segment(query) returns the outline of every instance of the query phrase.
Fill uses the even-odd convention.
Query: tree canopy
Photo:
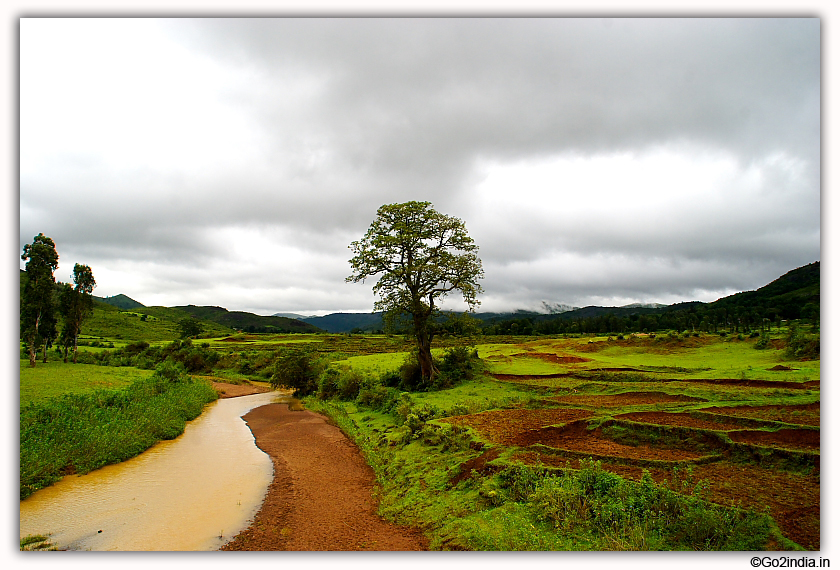
[[[478,247],[468,234],[464,222],[458,218],[437,212],[430,202],[409,201],[405,203],[384,205],[379,208],[375,219],[362,239],[351,243],[350,248],[354,254],[350,262],[353,274],[346,278],[347,282],[357,282],[380,275],[372,291],[379,296],[374,308],[385,312],[386,320],[402,314],[409,315],[418,347],[418,359],[423,379],[431,379],[436,372],[431,355],[431,342],[434,335],[434,316],[440,309],[440,302],[451,292],[459,290],[472,313],[479,304],[478,297],[482,290],[478,282],[483,276],[482,264],[477,255]]]
[[[96,285],[92,271],[89,266],[76,263],[74,267],[74,286],[65,283],[59,295],[59,310],[64,318],[64,326],[61,340],[61,344],[64,348],[64,360],[67,361],[67,351],[69,346],[73,345],[73,362],[77,362],[77,345],[82,323],[93,312],[93,303],[92,292]]]
[[[43,346],[44,361],[46,361],[47,346],[57,336],[54,294],[55,283],[54,272],[58,266],[59,257],[52,239],[40,232],[31,243],[24,246],[21,258],[25,261],[26,281],[21,295],[20,318],[20,330],[21,338],[26,344],[29,352],[30,366],[35,366],[37,346]]]

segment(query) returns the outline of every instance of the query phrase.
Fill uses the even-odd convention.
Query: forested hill
[[[119,294],[111,297],[98,297],[94,296],[95,300],[111,305],[124,310],[130,310],[144,308],[144,305],[123,294]]]
[[[238,311],[229,311],[221,307],[189,305],[174,307],[192,315],[200,320],[213,322],[246,332],[257,333],[304,333],[321,332],[320,328],[312,324],[298,320],[277,316],[264,316]]]
[[[483,331],[488,334],[525,334],[594,333],[667,330],[690,330],[746,332],[788,319],[803,319],[816,323],[820,315],[820,262],[815,262],[789,272],[767,285],[756,290],[737,293],[710,303],[688,302],[653,308],[639,307],[587,307],[554,315],[541,315],[516,318],[498,319],[486,324]]]
[[[710,308],[718,309],[725,308],[753,308],[765,310],[774,310],[783,318],[812,318],[814,310],[819,314],[820,300],[820,263],[818,261],[793,270],[757,290],[742,292],[723,298],[709,304]]]

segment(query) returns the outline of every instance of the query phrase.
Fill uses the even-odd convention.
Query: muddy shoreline
[[[418,530],[389,523],[376,514],[377,506],[371,495],[375,482],[374,472],[366,463],[357,447],[336,427],[328,423],[325,417],[307,410],[291,411],[287,403],[274,403],[255,408],[243,417],[254,435],[257,446],[271,457],[274,467],[274,477],[261,508],[250,526],[223,546],[220,550],[261,551],[414,551],[428,549],[428,539]]]

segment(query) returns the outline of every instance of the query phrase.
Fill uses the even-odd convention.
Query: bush
[[[798,328],[795,324],[791,323],[786,340],[787,347],[785,353],[787,357],[803,360],[813,360],[820,358],[820,337],[818,334],[811,338],[806,337]]]
[[[339,398],[343,400],[355,400],[359,395],[364,379],[360,373],[351,368],[347,368],[341,370],[337,378],[336,383]]]
[[[446,351],[440,364],[440,373],[434,380],[434,387],[437,389],[445,389],[466,381],[472,380],[480,370],[482,363],[478,356],[477,350],[466,347],[454,347]]]
[[[130,343],[123,348],[123,353],[130,356],[137,355],[147,350],[150,346],[148,342],[142,341]]]
[[[400,398],[401,392],[397,389],[377,384],[369,386],[363,387],[360,391],[356,401],[361,405],[383,412],[388,413],[392,412]]]
[[[300,350],[289,350],[279,357],[274,366],[274,372],[270,379],[271,384],[274,389],[281,387],[294,388],[293,397],[303,397],[313,393],[319,388],[319,377],[323,367],[311,353]]]
[[[169,360],[167,360],[157,365],[155,369],[154,377],[173,383],[181,382],[189,380],[189,376],[187,376],[186,371],[183,365],[179,363],[175,363]]]

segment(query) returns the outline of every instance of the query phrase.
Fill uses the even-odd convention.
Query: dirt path
[[[225,545],[221,550],[323,550],[336,551],[357,550],[380,551],[426,550],[428,543],[423,534],[416,530],[387,523],[376,514],[376,505],[371,496],[374,479],[373,471],[364,461],[359,451],[337,427],[328,424],[323,416],[309,411],[290,411],[287,404],[270,404],[254,409],[243,417],[254,434],[257,445],[271,457],[274,463],[275,476],[262,507],[251,526]]]

